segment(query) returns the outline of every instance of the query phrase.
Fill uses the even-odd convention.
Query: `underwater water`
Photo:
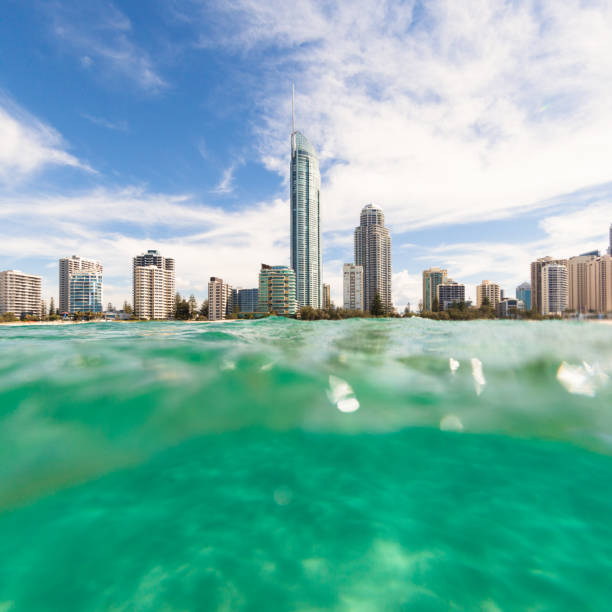
[[[595,323],[486,321],[455,323],[411,319],[302,322],[272,318],[221,324],[151,323],[102,323],[68,326],[0,326],[0,612],[27,610],[88,611],[203,610],[608,610],[612,599],[612,326]]]

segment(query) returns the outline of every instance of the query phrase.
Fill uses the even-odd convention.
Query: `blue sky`
[[[399,307],[420,301],[420,270],[431,265],[443,266],[474,295],[474,284],[485,278],[500,282],[509,294],[529,275],[529,260],[543,255],[568,256],[607,245],[607,231],[612,218],[612,5],[608,2],[492,2],[483,0],[414,2],[282,2],[174,0],[107,2],[5,0],[0,7],[0,269],[15,268],[44,275],[43,296],[57,298],[57,258],[73,254],[100,259],[105,267],[105,300],[120,303],[130,298],[131,256],[152,247],[177,260],[177,289],[204,299],[208,276],[220,276],[236,286],[256,286],[259,265],[288,263],[288,180],[291,81],[296,83],[297,126],[314,144],[321,157],[324,280],[332,284],[332,297],[340,302],[342,262],[352,260],[352,232],[364,204],[373,201],[383,206],[393,239],[394,300]]]

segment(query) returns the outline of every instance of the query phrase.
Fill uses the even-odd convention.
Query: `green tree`
[[[439,302],[437,298],[434,298],[432,302],[432,311],[435,312],[439,312],[440,308],[439,307]]]
[[[177,292],[175,302],[175,318],[179,320],[189,320],[190,316],[189,302],[181,297]]]
[[[132,311],[132,306],[129,304],[127,300],[125,300],[123,306],[123,311],[127,314],[132,314],[133,310]]]
[[[376,292],[371,305],[370,312],[373,316],[381,316],[385,314],[385,311],[382,302],[381,298],[378,292]]]
[[[204,318],[208,318],[209,308],[209,303],[208,299],[207,299],[203,301],[199,311],[200,316]]]
[[[55,310],[54,299],[53,297],[50,298],[49,309],[49,313],[48,311],[49,316],[51,316],[55,314]]]
[[[189,311],[189,318],[194,318],[195,315],[197,310],[197,303],[194,295],[192,293],[189,297],[188,301]]]

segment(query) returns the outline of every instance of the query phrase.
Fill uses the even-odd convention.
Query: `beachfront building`
[[[360,265],[345,263],[343,266],[343,305],[344,309],[362,311],[364,310],[363,291],[363,267]]]
[[[568,262],[567,259],[555,259],[549,256],[535,260],[537,261],[531,263],[531,310],[542,312],[542,271],[545,266],[550,264],[563,265],[567,266]]]
[[[259,276],[259,301],[258,312],[263,313],[272,313],[283,316],[294,315],[297,311],[296,288],[296,276],[294,270],[287,266],[273,266],[262,264]]]
[[[59,260],[59,310],[61,314],[70,313],[70,276],[75,273],[90,272],[101,274],[103,273],[103,267],[98,261],[73,255],[70,257],[64,257]]]
[[[448,279],[445,283],[438,284],[436,288],[436,298],[437,298],[440,312],[447,309],[454,304],[465,303],[465,285]]]
[[[291,153],[290,172],[290,262],[295,275],[296,297],[299,306],[310,306],[317,309],[321,308],[322,303],[321,288],[321,246],[320,223],[320,189],[321,183],[318,156],[313,146],[301,132],[295,130],[294,115],[292,111]]]
[[[567,266],[568,268],[568,308],[578,313],[584,313],[588,311],[588,295],[589,263],[598,257],[599,252],[593,252],[569,258]]]
[[[18,317],[29,315],[36,317],[41,317],[41,299],[42,277],[38,275],[27,274],[17,270],[8,270],[0,272],[0,315],[11,313]]]
[[[167,319],[174,317],[175,307],[175,263],[174,259],[162,256],[157,250],[150,250],[133,258],[133,309],[135,317],[146,319]]]
[[[568,270],[567,265],[551,263],[542,267],[541,274],[541,302],[540,313],[544,315],[561,315],[568,307]]]
[[[389,231],[384,225],[385,220],[384,214],[380,206],[370,203],[363,207],[360,216],[360,225],[354,229],[354,246],[355,264],[363,267],[363,292],[364,310],[369,311],[376,294],[380,296],[384,311],[388,313],[392,311],[391,240]]]
[[[503,298],[497,306],[496,312],[498,317],[503,318],[516,317],[518,313],[525,310],[525,305],[523,301],[517,298]]]
[[[72,314],[79,312],[103,313],[103,283],[102,274],[98,272],[89,271],[87,272],[78,272],[70,274],[69,289],[69,294],[70,298],[69,307],[69,312]]]
[[[208,286],[208,320],[213,321],[226,319],[233,311],[232,289],[231,285],[224,283],[223,279],[216,277],[211,277]]]
[[[491,307],[495,308],[500,301],[501,297],[501,293],[499,285],[488,280],[483,280],[476,288],[476,305],[479,309],[486,301]]]
[[[516,299],[523,302],[524,306],[526,310],[531,310],[531,286],[529,282],[524,282],[516,287]]]
[[[322,286],[322,305],[323,309],[329,309],[331,306],[331,304],[330,285],[326,283],[325,282]]]
[[[599,313],[608,313],[612,312],[612,256],[608,255],[604,255],[590,261],[588,265],[587,278],[587,311]]]
[[[437,285],[448,282],[448,274],[447,270],[436,267],[433,267],[423,271],[423,300],[422,305],[423,311],[433,311],[434,302],[437,298]]]
[[[240,313],[253,313],[257,311],[258,305],[258,288],[245,289],[241,288],[236,288],[232,290],[232,303],[233,309]]]

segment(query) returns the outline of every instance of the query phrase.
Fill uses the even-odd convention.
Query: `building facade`
[[[42,316],[41,303],[42,276],[28,274],[15,270],[7,270],[0,272],[0,314],[6,314],[11,313],[18,317],[29,315],[36,317]]]
[[[70,294],[69,311],[72,314],[79,312],[103,313],[103,281],[101,273],[89,271],[91,272],[78,272],[70,274],[69,296]]]
[[[208,286],[208,320],[213,321],[226,319],[233,311],[233,294],[231,286],[218,277],[211,277]]]
[[[543,266],[541,272],[541,302],[540,313],[544,315],[561,315],[568,307],[568,270],[567,265],[551,263]]]
[[[612,312],[612,256],[605,255],[594,259],[589,262],[587,274],[587,311],[599,313],[608,313]]]
[[[437,285],[448,282],[448,273],[446,269],[442,269],[435,267],[433,267],[423,271],[423,298],[422,307],[424,311],[433,311],[434,302],[437,298]]]
[[[568,268],[568,308],[578,313],[584,313],[588,311],[588,291],[589,269],[589,263],[597,258],[597,254],[587,254],[569,258],[567,266]]]
[[[252,313],[257,312],[258,306],[258,288],[249,289],[237,288],[232,290],[232,307],[240,313]]]
[[[476,307],[481,307],[486,299],[491,307],[496,308],[501,298],[501,291],[499,285],[488,280],[483,280],[480,285],[477,285],[476,290]]]
[[[325,282],[322,286],[322,309],[329,309],[331,306],[331,296],[330,285]]]
[[[440,311],[448,309],[451,305],[465,302],[465,285],[448,280],[449,281],[437,285],[436,290],[436,298],[437,298]]]
[[[516,287],[516,298],[524,303],[524,309],[531,310],[531,286],[529,282],[524,282]]]
[[[531,263],[531,309],[542,313],[542,269],[547,265],[552,264],[563,265],[567,266],[567,259],[556,259],[548,256],[535,260],[537,261]]]
[[[360,225],[355,229],[354,238],[355,264],[361,266],[363,270],[363,292],[364,310],[369,311],[376,294],[379,294],[384,309],[387,314],[392,310],[391,239],[389,231],[384,225],[384,213],[380,207],[370,203],[362,209],[360,217]]]
[[[518,313],[525,310],[525,303],[521,300],[517,298],[506,298],[501,300],[497,306],[496,312],[498,317],[503,318],[516,317]]]
[[[133,309],[135,317],[146,319],[164,319],[173,318],[175,311],[175,259],[163,257],[157,250],[149,250],[146,252],[133,258]]]
[[[262,264],[261,270],[259,276],[259,301],[258,312],[263,313],[274,313],[281,316],[294,315],[297,311],[296,288],[296,275],[292,268],[285,266],[273,266]]]
[[[290,222],[291,268],[295,271],[297,301],[299,306],[311,306],[318,309],[322,307],[321,284],[320,200],[320,177],[318,157],[314,148],[304,135],[293,129],[291,136],[290,190]]]
[[[91,272],[101,274],[103,273],[103,266],[97,261],[74,255],[70,257],[61,258],[59,261],[59,310],[61,314],[70,312],[70,277],[72,273]]]
[[[343,266],[343,309],[360,311],[364,311],[363,286],[363,267],[360,265],[345,263]]]

